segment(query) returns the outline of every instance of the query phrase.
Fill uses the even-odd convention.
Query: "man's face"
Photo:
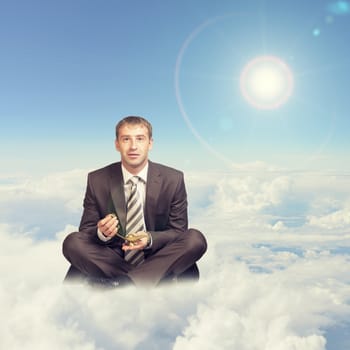
[[[136,174],[143,169],[146,164],[148,160],[148,151],[152,149],[153,140],[149,138],[148,131],[146,127],[141,124],[124,124],[119,130],[118,134],[118,138],[115,142],[116,149],[120,152],[122,162],[125,168],[132,174]]]

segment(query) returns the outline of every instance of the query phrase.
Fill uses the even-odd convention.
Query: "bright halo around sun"
[[[247,63],[242,72],[240,78],[240,85],[241,91],[244,97],[250,104],[259,109],[276,109],[285,103],[292,94],[294,86],[294,81],[292,73],[287,64],[277,57],[273,56],[260,56]]]

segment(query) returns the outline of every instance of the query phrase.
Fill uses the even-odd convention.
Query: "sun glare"
[[[241,92],[248,103],[259,109],[276,109],[285,103],[291,95],[293,90],[294,84],[293,76],[291,71],[287,64],[280,59],[274,56],[260,56],[248,62],[241,73],[240,84]]]

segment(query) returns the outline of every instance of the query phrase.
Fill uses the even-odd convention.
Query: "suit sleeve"
[[[168,222],[168,228],[174,230],[183,232],[183,231],[187,230],[188,226],[188,210],[187,195],[183,175],[182,173],[181,176],[177,184],[175,192],[171,202],[170,212]]]
[[[169,191],[165,190],[168,196],[168,214],[161,219],[164,220],[164,225],[161,229],[157,229],[157,227],[155,231],[150,231],[152,238],[152,251],[157,250],[163,247],[163,246],[177,238],[179,234],[183,234],[187,230],[188,226],[187,195],[184,180],[183,174],[181,172],[181,176],[176,177],[175,185],[172,184],[173,191]]]
[[[105,194],[100,199],[102,193],[104,193],[104,189],[98,187],[98,192],[93,184],[97,182],[93,180],[92,174],[89,174],[88,177],[86,190],[83,205],[84,208],[79,228],[79,231],[84,232],[90,235],[93,240],[100,244],[105,245],[114,245],[117,240],[115,237],[107,241],[103,241],[98,238],[97,231],[97,224],[99,220],[103,218],[106,214],[106,208],[103,207],[104,202],[103,198],[107,198]],[[100,196],[96,195],[100,192]]]

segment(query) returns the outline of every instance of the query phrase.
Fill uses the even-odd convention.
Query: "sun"
[[[243,69],[240,78],[240,86],[242,94],[248,103],[259,109],[277,109],[287,101],[293,92],[294,86],[294,81],[292,72],[288,65],[278,57],[272,56],[259,56],[248,62]]]

